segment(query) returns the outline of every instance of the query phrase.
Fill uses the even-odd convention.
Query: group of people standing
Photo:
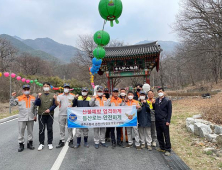
[[[24,150],[24,145],[25,141],[24,136],[25,129],[27,126],[28,137],[27,148],[34,150],[33,141],[33,127],[38,115],[39,129],[39,145],[38,150],[40,151],[44,148],[45,136],[45,127],[47,127],[48,141],[48,149],[53,149],[52,140],[53,142],[53,132],[54,110],[58,105],[59,108],[60,141],[56,148],[62,148],[65,144],[65,130],[67,126],[67,107],[101,107],[108,106],[112,107],[123,106],[136,106],[137,111],[138,125],[137,127],[125,127],[125,134],[126,146],[123,142],[124,136],[124,132],[122,127],[110,127],[106,128],[102,127],[94,128],[94,140],[96,150],[101,146],[104,147],[108,147],[106,142],[111,141],[113,150],[117,146],[127,148],[133,147],[133,138],[135,141],[136,150],[140,150],[146,147],[148,150],[152,150],[152,147],[156,147],[157,139],[159,144],[158,151],[165,152],[165,155],[170,156],[171,148],[169,128],[172,112],[172,102],[165,96],[163,87],[157,90],[159,97],[155,100],[153,91],[144,92],[142,89],[142,85],[138,85],[135,93],[131,91],[127,92],[125,88],[120,89],[116,88],[112,89],[112,94],[109,94],[109,90],[105,89],[101,86],[96,86],[96,95],[89,97],[87,88],[82,88],[80,96],[70,93],[70,88],[69,84],[64,84],[64,92],[57,96],[50,92],[50,84],[46,82],[43,85],[43,93],[39,93],[36,98],[30,94],[30,85],[23,85],[23,95],[16,98],[16,92],[13,92],[10,102],[12,106],[19,105],[19,115],[18,119],[19,135],[18,139],[19,145],[18,153]],[[74,140],[73,129],[68,128],[68,143],[69,147],[78,149],[81,145],[81,139],[84,138],[84,145],[87,149],[89,147],[88,140],[88,128],[77,128],[75,136],[77,141],[74,146],[73,138]],[[133,137],[133,131],[134,132],[134,139]]]

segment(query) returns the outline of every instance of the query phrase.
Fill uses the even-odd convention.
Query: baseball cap
[[[83,87],[81,91],[87,91],[88,93],[88,88],[87,87]]]
[[[140,95],[141,94],[147,95],[146,94],[144,91],[140,91]]]
[[[102,86],[98,86],[96,90],[97,91],[103,91],[103,87]]]
[[[113,91],[114,92],[118,92],[120,90],[118,88],[114,88]]]
[[[66,83],[65,83],[63,87],[69,87],[70,89],[70,85]]]
[[[25,88],[29,88],[30,90],[30,85],[26,84],[27,85],[23,85],[22,88],[24,89]]]
[[[104,92],[109,92],[109,90],[110,89],[106,88],[105,87]]]

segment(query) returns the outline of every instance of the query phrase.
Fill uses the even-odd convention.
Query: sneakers
[[[77,143],[74,148],[76,149],[80,147],[80,145],[81,144]]]
[[[100,142],[101,146],[106,147],[107,147],[109,146],[105,144],[107,143],[101,143]]]
[[[41,143],[38,148],[38,151],[41,151],[44,147],[43,143],[42,145]]]
[[[53,145],[52,144],[48,144],[49,151],[50,150],[54,149],[53,148]]]
[[[134,145],[127,144],[126,147],[126,148],[130,148]]]
[[[27,144],[27,148],[31,150],[34,150],[36,148],[34,147],[33,146],[33,141],[29,141]]]
[[[89,148],[89,146],[87,142],[84,142],[84,147]]]
[[[160,152],[164,152],[165,154],[166,151],[161,149],[161,148],[160,149],[159,147],[155,149]]]
[[[57,144],[56,148],[60,148],[64,146],[65,144],[65,143],[61,141],[63,140],[60,140],[58,146]]]
[[[145,148],[145,144],[141,144],[141,147],[142,149]]]
[[[24,144],[23,143],[19,143],[19,147],[18,152],[22,152],[24,149]]]
[[[156,142],[152,142],[152,146],[155,147],[157,146]]]
[[[151,146],[147,146],[147,149],[150,151],[152,151],[152,147]]]
[[[95,144],[95,148],[98,149],[99,148],[99,144]]]
[[[141,150],[142,149],[141,146],[136,146],[137,151],[138,150]]]
[[[124,142],[119,142],[116,144],[120,147],[125,148],[124,144],[122,143]]]
[[[165,156],[170,156],[172,154],[168,151],[166,151],[165,154]]]

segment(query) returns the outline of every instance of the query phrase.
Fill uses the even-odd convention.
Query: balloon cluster
[[[111,27],[113,27],[113,20],[115,20],[117,24],[119,23],[118,19],[120,16],[122,12],[122,4],[121,0],[100,0],[99,7],[99,12],[102,18],[105,20],[104,25],[102,30],[97,31],[94,35],[94,41],[98,46],[94,49],[93,54],[94,58],[92,60],[92,67],[89,69],[91,77],[91,84],[93,87],[94,88],[95,87],[93,79],[94,78],[93,75],[97,73],[100,69],[102,63],[102,59],[105,57],[106,53],[104,46],[106,46],[110,41],[110,36],[105,30],[104,32],[104,27],[106,23],[107,20],[111,22]]]
[[[16,76],[17,81],[20,81],[24,83],[31,84],[35,83],[37,85],[41,87],[43,87],[43,84],[39,82],[38,81],[37,79],[33,80],[28,80],[30,79],[23,78],[19,76],[17,76],[17,78],[15,73],[11,73],[11,76],[9,72],[5,72],[3,75],[6,77],[12,76],[11,77],[11,78],[15,78]],[[51,84],[50,88],[51,86],[51,89],[56,90],[62,90],[65,88],[61,87],[53,87]],[[81,88],[71,88],[70,91],[79,90],[81,90]],[[0,71],[0,77],[2,77],[2,73]]]

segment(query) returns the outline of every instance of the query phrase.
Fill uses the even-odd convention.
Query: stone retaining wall
[[[204,138],[208,139],[206,140],[213,143],[217,143],[218,147],[222,148],[222,126],[217,125],[205,120],[201,119],[201,115],[195,115],[192,117],[190,117],[186,119],[186,127],[188,131],[194,134],[203,138]]]

